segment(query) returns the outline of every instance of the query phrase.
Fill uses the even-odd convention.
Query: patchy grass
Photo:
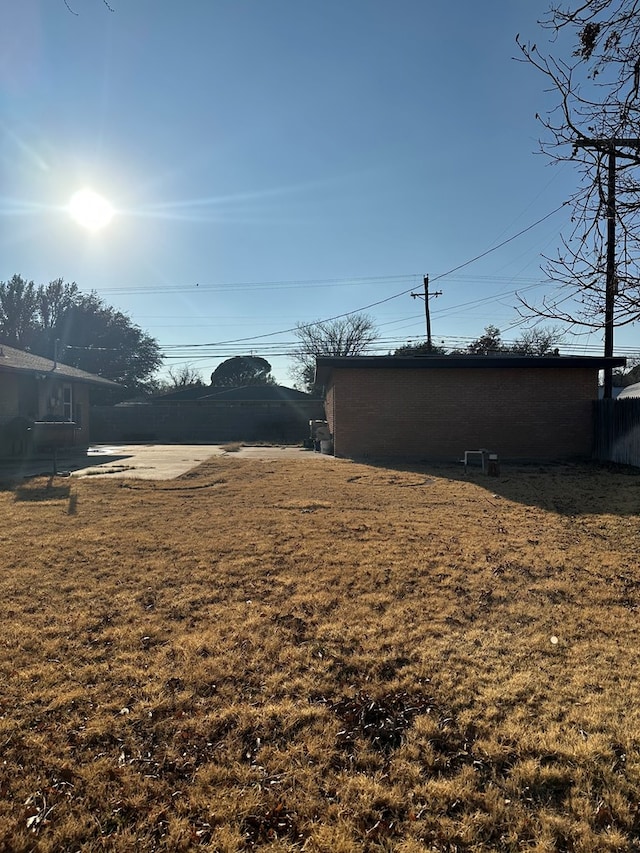
[[[176,481],[37,479],[0,491],[3,623],[0,645],[0,851],[71,851],[307,851],[332,853],[542,851],[588,852],[640,850],[640,717],[639,606],[640,476],[588,467],[508,470],[499,481],[447,468],[400,470],[322,459],[264,462],[218,457]]]

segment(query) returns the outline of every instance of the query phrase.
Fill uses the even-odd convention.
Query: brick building
[[[347,457],[389,457],[450,461],[458,459],[465,450],[487,448],[508,460],[546,460],[590,456],[593,448],[593,404],[598,395],[598,372],[606,366],[622,367],[626,360],[573,356],[538,357],[501,355],[497,356],[389,357],[317,357],[316,381],[325,388],[325,410],[334,441],[334,454]]]
[[[52,440],[51,424],[58,424],[64,428],[58,431],[65,443],[71,445],[85,446],[89,443],[90,415],[90,388],[95,387],[117,389],[118,385],[114,382],[71,366],[2,344],[0,348],[0,456],[19,456],[31,451],[40,441]]]

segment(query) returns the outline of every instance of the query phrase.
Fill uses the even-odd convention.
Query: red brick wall
[[[457,460],[466,449],[488,448],[504,459],[554,459],[590,455],[592,448],[592,402],[597,398],[597,371],[587,368],[558,369],[504,368],[435,369],[334,369],[326,401],[327,418],[334,437],[335,454],[342,456],[362,456],[407,457],[436,460]]]
[[[335,432],[334,426],[335,422],[335,396],[334,385],[331,385],[326,392],[325,401],[325,414],[332,436]]]

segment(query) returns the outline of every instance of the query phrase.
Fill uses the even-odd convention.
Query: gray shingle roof
[[[42,357],[35,354],[4,345],[0,345],[0,372],[14,372],[30,374],[47,374],[61,378],[89,384],[113,387],[119,387],[117,383],[71,366]]]

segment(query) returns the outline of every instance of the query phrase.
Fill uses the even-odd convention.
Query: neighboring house
[[[306,403],[314,399],[310,394],[284,386],[278,385],[265,384],[263,385],[254,385],[229,388],[217,388],[213,386],[204,387],[201,399],[240,403],[244,405],[248,403],[253,404],[287,406]]]
[[[598,396],[598,372],[608,365],[619,368],[626,360],[568,356],[534,357],[503,355],[499,356],[355,357],[318,357],[316,363],[316,382],[325,387],[325,408],[334,443],[335,455],[350,457],[389,457],[447,461],[459,460],[464,451],[485,448],[508,460],[546,460],[590,456],[593,449],[593,408]]]
[[[147,404],[121,404],[115,407],[95,407],[92,411],[92,440],[102,442],[135,441],[196,442],[261,441],[294,444],[302,441],[309,436],[309,421],[324,417],[323,401],[317,397],[287,387],[275,385],[256,385],[225,389],[206,386],[178,390],[150,398]]]
[[[617,389],[619,394],[616,395],[616,399],[623,399],[640,398],[640,382],[621,388]]]
[[[0,348],[0,456],[20,455],[28,451],[35,440],[44,444],[48,439],[44,432],[50,427],[41,427],[43,423],[74,424],[58,430],[58,441],[81,446],[89,443],[89,391],[92,386],[116,388],[117,384],[111,381],[72,367],[17,349],[3,345]]]

